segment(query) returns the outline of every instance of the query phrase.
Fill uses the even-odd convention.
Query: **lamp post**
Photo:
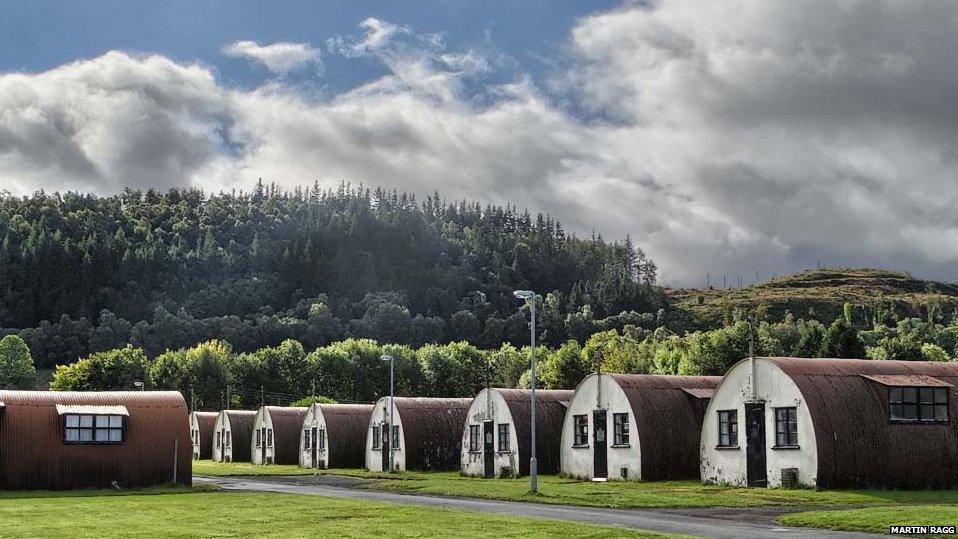
[[[389,442],[389,472],[393,472],[395,470],[394,461],[393,439],[392,435],[393,431],[394,397],[394,359],[393,355],[383,354],[380,359],[383,361],[388,361],[390,364],[390,400],[389,423],[389,431],[387,434]]]
[[[516,290],[513,295],[518,299],[523,300],[530,305],[531,311],[531,365],[530,378],[531,394],[530,398],[531,416],[531,440],[530,463],[530,490],[533,494],[537,492],[537,463],[536,440],[537,436],[536,429],[536,357],[535,353],[536,339],[536,294],[530,290]]]

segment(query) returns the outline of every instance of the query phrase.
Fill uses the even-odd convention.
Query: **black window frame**
[[[499,452],[511,452],[511,444],[509,423],[499,423],[497,427],[497,436],[498,434],[497,447]]]
[[[790,449],[799,447],[798,438],[797,415],[797,407],[778,407],[774,408],[775,422],[775,444],[772,449]]]
[[[476,453],[480,452],[481,432],[481,425],[475,424],[469,424],[469,453]]]
[[[630,444],[630,429],[628,413],[613,413],[613,447],[628,447]]]
[[[585,448],[589,447],[589,429],[588,414],[579,414],[573,416],[573,447],[580,448]]]
[[[372,450],[382,450],[381,440],[382,442],[381,433],[381,427],[375,424],[372,428]]]
[[[69,445],[119,445],[124,443],[126,439],[126,432],[128,425],[127,417],[121,414],[65,413],[63,417],[61,437],[63,443]],[[76,426],[71,426],[71,418],[76,418]],[[119,439],[113,439],[113,434],[119,432]],[[84,425],[84,418],[89,418],[89,425]],[[105,419],[106,425],[99,425],[101,419]],[[75,433],[75,439],[69,439],[70,433]],[[85,433],[89,433],[89,439],[83,439]],[[120,425],[114,425],[114,420],[118,420]],[[105,431],[106,439],[100,438]]]
[[[391,441],[390,446],[391,450],[398,450],[400,445],[400,425],[391,425]]]
[[[950,392],[948,387],[928,386],[895,386],[888,388],[888,421],[893,424],[903,424],[946,425],[950,424]],[[913,417],[907,417],[909,408],[913,413]],[[939,412],[943,414],[943,419],[939,418]]]
[[[718,428],[718,435],[717,448],[728,449],[735,449],[739,448],[738,435],[738,424],[737,409],[717,410]],[[727,427],[723,433],[723,425]]]
[[[309,428],[305,428],[304,431],[304,448],[307,449],[312,449],[311,440],[311,429]]]
[[[316,444],[317,451],[321,452],[326,450],[326,428],[318,428],[316,436],[314,439],[314,443]]]

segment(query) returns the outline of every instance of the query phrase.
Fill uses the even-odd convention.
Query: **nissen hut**
[[[256,464],[298,464],[300,451],[300,433],[303,428],[304,421],[307,411],[307,407],[294,407],[262,406],[256,414],[253,427],[252,458],[251,463]]]
[[[450,471],[459,469],[463,426],[472,398],[418,398],[396,397],[393,409],[394,424],[390,426],[389,397],[384,397],[377,401],[370,420],[366,436],[365,467],[373,472],[389,470],[389,454],[393,454],[395,470],[437,470]]]
[[[954,421],[958,362],[940,362],[760,357],[741,361],[729,369],[708,408],[701,439],[701,474],[704,482],[763,487],[797,484],[825,488],[858,488],[867,487],[920,489],[958,487],[958,430]]]
[[[530,471],[531,441],[531,390],[490,388],[482,390],[473,400],[467,414],[461,446],[461,471],[469,476],[486,477],[528,475]],[[563,422],[568,404],[574,392],[570,390],[538,390],[536,394],[536,440],[537,470],[541,473],[553,474],[558,472],[560,457],[560,441]]]
[[[185,401],[179,392],[80,392],[0,391],[0,490],[105,488],[109,487],[132,488],[171,483],[191,485],[191,451],[188,413]]]
[[[214,427],[213,460],[221,462],[251,462],[251,441],[253,429],[253,422],[258,412],[246,410],[224,410],[219,413]]]
[[[309,408],[305,416],[300,437],[300,466],[308,468],[362,468],[364,464],[366,434],[373,408],[372,404],[334,404],[314,403]]]
[[[194,459],[201,459],[208,460],[212,458],[213,448],[213,434],[218,413],[214,412],[201,412],[195,411],[190,413],[190,433],[192,444],[192,453]]]
[[[720,381],[721,377],[620,374],[591,374],[579,384],[571,401],[563,424],[561,444],[561,472],[574,477],[597,479],[660,480],[678,479],[697,479],[699,475],[699,441],[703,415],[709,399]]]

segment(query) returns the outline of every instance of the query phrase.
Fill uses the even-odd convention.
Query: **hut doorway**
[[[752,487],[767,487],[766,450],[765,415],[765,402],[757,403],[745,403],[746,438],[747,442],[746,452],[747,464],[747,486]]]
[[[494,463],[495,458],[494,437],[494,425],[493,421],[484,421],[484,478],[492,478],[495,476]]]
[[[593,413],[594,435],[594,469],[593,478],[608,478],[607,437],[607,414],[606,410],[595,410]]]
[[[311,448],[311,462],[312,468],[318,468],[318,445],[317,441],[318,431],[318,426],[312,426],[311,431],[311,436],[310,438],[312,443]]]
[[[260,448],[261,452],[261,464],[267,464],[267,450],[266,452],[267,444],[266,438],[267,436],[267,428],[262,426],[261,431],[261,436],[260,438],[262,443]]]
[[[382,430],[382,471],[390,471],[391,438],[390,431],[390,425],[384,422]]]

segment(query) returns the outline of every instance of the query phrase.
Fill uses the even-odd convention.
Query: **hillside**
[[[687,314],[697,324],[708,326],[720,325],[726,314],[739,310],[758,310],[773,319],[780,319],[787,311],[796,316],[829,321],[838,316],[846,302],[871,309],[880,308],[891,309],[903,315],[924,315],[928,305],[937,304],[942,310],[951,311],[958,307],[958,285],[914,278],[908,274],[878,269],[824,268],[774,278],[752,286],[724,290],[718,289],[670,289],[665,292],[675,308]]]

